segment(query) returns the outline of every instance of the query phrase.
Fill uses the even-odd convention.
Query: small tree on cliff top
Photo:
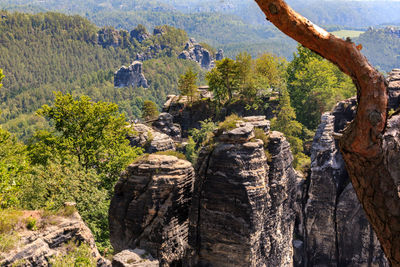
[[[340,148],[353,186],[370,222],[376,233],[387,258],[392,266],[400,266],[400,179],[398,170],[394,172],[389,164],[397,164],[390,161],[391,153],[387,149],[393,149],[391,145],[387,145],[382,137],[391,128],[387,128],[388,100],[386,81],[382,74],[377,71],[360,52],[361,47],[351,42],[343,40],[317,26],[293,10],[282,0],[255,0],[269,20],[284,33],[291,37],[306,47],[337,65],[343,72],[350,76],[356,86],[358,103],[356,116],[352,123],[346,128],[340,141]]]
[[[194,70],[190,69],[183,75],[181,75],[178,81],[178,88],[180,92],[181,95],[186,96],[187,96],[190,103],[194,103],[192,102],[197,99],[198,95],[197,86],[196,84],[197,80],[197,73],[196,73],[192,71]]]

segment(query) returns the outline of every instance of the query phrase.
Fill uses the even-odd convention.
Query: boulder
[[[148,88],[148,83],[143,73],[142,72],[142,63],[138,61],[134,61],[129,67],[122,66],[119,70],[115,72],[114,77],[114,86],[117,87],[128,87],[130,86],[135,87],[139,87]]]
[[[170,113],[162,112],[164,113],[160,113],[158,118],[157,119],[157,120],[152,123],[152,126],[161,132],[166,134],[172,138],[176,139],[180,139],[181,137],[181,129],[179,124],[174,124],[173,121],[173,117]]]
[[[194,176],[194,171],[190,162],[172,156],[151,154],[145,158],[128,166],[115,186],[114,195],[111,202],[109,212],[110,237],[111,243],[117,252],[127,249],[139,248],[148,251],[152,256],[160,261],[160,266],[168,266],[172,264],[178,264],[182,259],[187,248],[188,232],[188,216],[191,203],[192,187]]]
[[[120,252],[113,256],[112,263],[112,267],[159,267],[159,263],[160,262],[155,259],[149,254],[145,250],[137,249],[131,250],[133,249],[127,249]]]
[[[163,133],[157,131],[150,127],[140,123],[136,123],[131,125],[133,132],[127,137],[130,142],[131,146],[141,147],[145,149],[145,153],[154,153],[160,151],[175,150],[175,144],[173,140],[167,135]]]

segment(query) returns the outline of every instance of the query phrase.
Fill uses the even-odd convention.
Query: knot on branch
[[[371,124],[371,125],[375,127],[377,125],[382,122],[382,115],[379,111],[375,110],[373,110],[369,112],[368,118]]]
[[[270,3],[268,6],[268,8],[271,14],[275,15],[278,14],[278,10],[277,6],[273,3]]]

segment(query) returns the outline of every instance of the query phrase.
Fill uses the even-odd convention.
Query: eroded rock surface
[[[122,66],[119,70],[115,72],[114,77],[114,86],[117,87],[139,87],[148,88],[148,83],[143,73],[142,72],[142,63],[138,61],[134,61],[129,67]]]
[[[130,141],[130,146],[143,147],[146,153],[154,153],[160,151],[175,150],[175,144],[173,140],[167,135],[163,133],[159,132],[155,130],[150,127],[143,124],[138,123],[136,124],[132,124],[133,133],[128,136],[128,140]]]
[[[61,255],[66,253],[65,246],[71,241],[79,243],[80,242],[86,243],[91,249],[93,257],[97,259],[97,266],[111,266],[109,262],[101,257],[98,251],[92,234],[89,228],[86,226],[77,212],[68,217],[54,216],[48,219],[53,223],[49,224],[45,224],[44,228],[33,231],[26,231],[18,232],[19,238],[18,244],[16,248],[4,254],[0,252],[0,266],[50,266],[50,261],[53,256]],[[40,213],[37,211],[29,211],[34,215]]]
[[[305,252],[305,258],[295,257],[305,262],[301,263],[297,262],[295,266],[333,266],[388,266],[380,245],[367,220],[348,177],[344,162],[338,148],[335,136],[353,119],[356,109],[356,99],[352,98],[341,102],[336,106],[333,112],[323,114],[312,145],[311,154],[311,172],[307,189],[304,197],[306,201],[303,217],[304,232],[303,237]]]
[[[171,114],[163,112],[164,113],[161,113],[157,119],[157,120],[152,123],[152,126],[162,132],[175,139],[180,139],[181,137],[181,129],[179,124],[174,124],[173,121],[173,117]]]
[[[159,261],[155,259],[144,250],[138,249],[127,249],[120,252],[113,256],[112,265],[112,267],[159,267]]]
[[[110,233],[110,239],[113,246],[116,251],[139,248],[146,250],[155,258],[159,260],[161,266],[169,266],[169,264],[178,264],[182,259],[187,248],[188,230],[188,215],[191,202],[192,187],[194,178],[194,171],[192,165],[187,161],[171,156],[151,154],[146,158],[129,166],[116,184],[114,196],[111,202],[109,213]]]
[[[294,204],[290,194],[295,188],[291,188],[297,179],[291,166],[292,158],[288,144],[281,134],[276,132],[271,133],[268,148],[271,158],[268,164],[263,141],[254,139],[254,126],[250,123],[240,122],[237,128],[224,132],[218,138],[219,142],[215,146],[207,147],[200,153],[194,191],[192,208],[190,213],[189,242],[191,248],[187,262],[187,266],[290,266],[293,262],[292,237],[295,215],[292,205]]]
[[[186,44],[185,49],[178,57],[178,58],[187,60],[191,60],[197,62],[202,68],[206,69],[210,69],[214,67],[214,59],[209,51],[196,42],[196,40],[192,38],[190,38],[190,39]],[[221,60],[223,56],[223,51],[217,55]]]

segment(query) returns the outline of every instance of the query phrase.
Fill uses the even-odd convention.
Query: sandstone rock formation
[[[112,199],[109,211],[110,239],[114,249],[118,252],[130,248],[140,248],[145,250],[160,261],[160,266],[167,266],[177,264],[181,261],[187,248],[188,230],[188,215],[191,202],[192,188],[194,177],[194,171],[190,162],[171,156],[151,154],[146,158],[130,165],[122,175],[115,187],[115,193]]]
[[[86,226],[77,212],[68,217],[58,216],[53,216],[45,220],[51,220],[51,223],[45,223],[42,219],[39,211],[27,211],[31,217],[40,218],[38,221],[42,220],[43,228],[33,231],[24,231],[18,232],[19,238],[18,244],[16,248],[6,253],[0,253],[0,266],[50,266],[49,263],[52,257],[65,253],[65,247],[69,241],[86,243],[92,250],[92,256],[97,259],[97,266],[110,266],[109,262],[101,257],[96,247],[95,241],[90,229]]]
[[[302,224],[304,229],[302,240],[296,240],[296,245],[302,244],[304,250],[304,258],[296,254],[297,266],[388,266],[378,241],[367,220],[348,177],[343,160],[334,137],[335,133],[339,133],[354,116],[356,100],[353,98],[339,103],[332,113],[325,113],[322,117],[314,139],[311,151],[311,173],[304,197],[304,211]]]
[[[159,262],[150,255],[144,250],[138,249],[130,250],[132,249],[127,249],[120,252],[113,256],[112,262],[112,266],[115,267],[159,267]]]
[[[388,86],[389,102],[388,104],[389,108],[394,110],[398,108],[400,103],[400,69],[394,69],[389,73],[388,78]]]
[[[157,131],[143,124],[138,123],[136,124],[132,124],[133,133],[127,137],[130,142],[131,146],[141,147],[145,149],[145,153],[154,153],[160,151],[175,150],[175,144],[173,140],[167,135],[163,133]]]
[[[219,49],[216,55],[216,59],[214,60],[218,61],[223,59],[224,57],[224,53],[223,49]]]
[[[114,77],[114,86],[117,87],[128,87],[130,86],[135,87],[139,87],[148,88],[148,83],[143,73],[142,72],[142,63],[138,61],[134,61],[129,67],[122,66],[119,70],[115,72]]]
[[[189,243],[191,247],[186,264],[190,266],[291,266],[293,254],[291,242],[295,216],[292,206],[294,204],[291,195],[296,178],[291,165],[292,160],[288,144],[281,134],[276,132],[271,133],[268,149],[271,156],[269,165],[264,148],[264,143],[260,140],[254,140],[253,124],[240,122],[235,129],[221,133],[215,146],[205,148],[201,151],[198,162],[198,167],[193,196],[192,208],[190,213],[189,238]]]
[[[177,57],[181,59],[192,60],[200,64],[201,67],[205,69],[210,69],[214,67],[214,59],[209,51],[196,42],[196,40],[192,38],[191,37],[187,43],[186,42],[185,50]],[[223,51],[221,51],[218,55],[219,58],[223,57]]]
[[[181,129],[179,124],[174,124],[173,121],[173,117],[171,114],[163,112],[164,113],[159,114],[159,116],[156,121],[152,122],[152,126],[161,132],[166,134],[172,138],[176,139],[180,139],[181,137]]]

